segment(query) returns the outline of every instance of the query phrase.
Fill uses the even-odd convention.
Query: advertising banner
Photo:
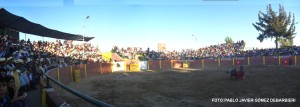
[[[147,70],[148,69],[148,65],[147,61],[140,61],[139,64],[141,70]]]
[[[112,62],[112,72],[121,71],[125,71],[125,67],[123,66],[125,66],[124,62]]]
[[[179,62],[179,60],[172,60],[172,67],[175,68],[182,68],[182,62]]]
[[[140,71],[140,69],[139,64],[130,64],[130,71]]]

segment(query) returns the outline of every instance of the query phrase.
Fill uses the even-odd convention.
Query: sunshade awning
[[[83,36],[78,34],[72,34],[63,32],[56,30],[50,29],[39,24],[31,22],[24,18],[13,14],[7,11],[3,8],[0,8],[0,25],[17,31],[29,34],[45,37],[49,37],[52,38],[70,40],[81,41],[83,40]],[[95,37],[84,37],[84,41],[89,41]]]

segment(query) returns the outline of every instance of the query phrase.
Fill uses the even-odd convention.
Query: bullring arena
[[[119,0],[115,1],[111,0],[94,3],[80,3],[73,0],[64,0],[58,3],[43,2],[37,3],[25,2],[21,3],[1,2],[0,17],[0,107],[117,107],[300,107],[300,50],[297,26],[293,11],[299,14],[298,7],[296,1],[290,2],[262,2],[257,4],[242,2],[234,2],[234,6],[229,3],[224,4],[215,2],[208,3],[209,0],[182,2],[165,2],[155,4],[160,1],[135,2]],[[279,4],[279,12],[273,11],[270,5]],[[267,6],[266,14],[259,10]],[[224,35],[231,35],[225,37],[225,43],[220,42]],[[273,37],[276,47],[272,47]],[[285,9],[291,11],[287,16]],[[258,11],[258,22],[254,22],[256,18]],[[233,41],[230,36],[239,40]],[[264,41],[271,37],[271,41]],[[258,33],[259,37],[254,37]]]
[[[254,63],[255,60],[250,58],[222,60],[222,59],[192,61],[188,62],[181,61],[148,61],[148,67],[151,69],[138,71],[124,71],[110,72],[112,67],[106,68],[109,64],[94,64],[80,65],[72,67],[63,68],[59,70],[56,69],[48,73],[53,77],[57,76],[57,72],[62,78],[56,78],[61,82],[87,95],[117,107],[170,107],[223,107],[242,106],[246,107],[259,106],[281,107],[285,106],[295,107],[300,104],[299,101],[300,91],[299,83],[300,85],[300,69],[297,63],[298,57],[291,57],[296,60],[289,60],[292,58],[284,57],[277,58],[275,57],[261,57],[256,59],[261,62]],[[58,94],[69,103],[73,107],[92,107],[94,106],[62,89],[56,89]],[[229,69],[240,66],[240,65],[244,65],[245,79],[230,79]],[[81,82],[69,82],[73,79],[63,75],[75,75],[71,72],[67,73],[67,72],[62,73],[61,71],[73,71],[80,68]],[[103,67],[98,69],[101,71],[94,70],[92,66]],[[186,63],[188,63],[188,67],[184,67]],[[272,60],[277,61],[271,64]],[[86,69],[87,73],[84,72]]]

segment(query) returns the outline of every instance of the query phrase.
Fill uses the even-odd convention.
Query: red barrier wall
[[[248,65],[248,58],[246,57],[242,57],[240,58],[235,58],[235,66],[246,65]]]
[[[112,67],[111,63],[102,63],[102,69],[101,74],[105,74],[112,73],[112,69],[111,65]]]
[[[68,83],[72,82],[72,78],[70,70],[70,67],[66,67],[64,68],[60,68],[59,71],[60,75],[59,73],[60,77],[60,82],[64,84],[70,84]]]
[[[263,57],[250,57],[250,65],[263,65]]]
[[[71,66],[65,67],[64,68],[56,68],[49,71],[48,70],[48,75],[52,77],[53,79],[57,80],[62,83],[65,84],[69,84],[69,83],[74,81],[74,74],[75,70],[80,70],[81,79],[83,79],[87,77],[94,76],[102,74],[105,74],[112,73],[111,64],[109,63],[102,63],[102,68],[100,67],[100,63],[91,63],[86,65],[86,75],[85,72],[85,66],[84,64]],[[50,85],[56,90],[58,90],[58,86],[55,84],[51,82],[50,81]],[[58,80],[58,69],[59,69],[59,74],[60,78]]]
[[[202,60],[195,60],[191,62],[190,63],[190,68],[194,68],[197,69],[202,68]]]
[[[112,73],[112,70],[111,63],[92,63],[86,65],[86,74],[85,73],[85,64],[72,66],[72,70],[71,72],[71,67],[59,68],[60,82],[64,84],[68,84],[73,81],[73,77],[75,69],[76,70],[80,70],[80,74],[82,79],[86,78],[87,74],[87,77],[93,76],[101,74],[105,74]],[[149,67],[149,69],[154,70],[165,69],[178,68],[182,68],[182,64],[186,61],[172,60],[161,60],[161,68],[160,65],[160,60],[151,60],[153,61],[148,61]],[[295,65],[295,56],[281,56],[280,63],[280,65]],[[218,61],[218,59],[204,59],[204,67],[217,67],[219,66]],[[265,59],[265,64],[268,65],[278,65],[278,56],[266,56]],[[250,65],[263,65],[263,57],[249,57],[250,61]],[[234,63],[236,66],[239,65],[248,65],[248,57],[244,57],[246,58],[235,58]],[[188,61],[190,64],[189,68],[202,68],[202,60],[191,60],[193,61]],[[233,66],[233,63],[232,58],[226,58],[228,59],[222,58],[224,59],[220,59],[220,66]],[[58,68],[51,70],[51,72],[48,72],[48,75],[57,80],[58,80]],[[138,63],[138,61],[134,60],[128,60],[125,62],[128,66],[126,67],[128,71],[129,69],[129,64],[132,63]],[[300,58],[298,55],[296,59],[296,64],[300,66]]]
[[[160,69],[171,69],[172,68],[171,65],[171,60],[161,60],[161,66],[162,68]]]
[[[85,73],[84,64],[79,64],[81,65],[77,65],[75,66],[79,66],[80,70],[80,74],[82,79],[85,78]]]
[[[100,74],[101,74],[100,69],[100,63],[90,63],[92,64],[88,64],[86,65],[87,75],[89,77],[96,76]]]
[[[53,79],[58,80],[58,75],[57,77],[58,73],[57,70],[58,72],[58,68],[54,68],[56,69],[53,69],[47,72],[48,75],[53,78]],[[54,83],[50,81],[49,80],[49,84],[56,90],[58,90],[58,85],[57,85]],[[46,78],[46,77],[45,76],[45,78]]]
[[[149,69],[154,70],[159,70],[160,68],[159,62],[161,61],[158,60],[153,60],[148,62],[149,64]]]
[[[289,58],[292,62],[292,65],[295,65],[295,56],[289,56]],[[300,62],[298,61],[300,60],[296,59],[297,62],[296,63]]]
[[[296,60],[297,58],[296,65],[300,65],[300,56],[296,56],[298,57],[296,58]],[[293,57],[293,59],[294,59],[294,58]]]
[[[278,65],[278,56],[265,56],[265,61],[266,65]]]
[[[291,64],[292,66],[292,62],[289,61],[293,59],[290,59],[290,56],[281,56],[280,59],[281,57],[280,64],[281,65],[289,65],[290,62]]]
[[[233,63],[232,58],[220,58],[220,66],[233,66]]]
[[[86,78],[87,74],[87,77],[95,76],[103,74],[107,74],[112,73],[112,70],[111,63],[92,63],[86,65],[86,74],[85,73],[85,65],[78,65],[72,66],[71,70],[71,66],[63,68],[59,68],[59,74],[60,78],[59,79],[61,83],[65,84],[69,84],[69,83],[74,81],[73,77],[75,70],[80,70],[80,74],[82,79]],[[160,66],[160,60],[151,60],[153,61],[148,61],[149,68],[148,69],[154,70],[165,69],[178,68],[182,68],[182,64],[186,61],[172,60],[161,60],[161,69]],[[281,56],[280,63],[280,65],[286,66],[292,64],[290,65],[295,65],[295,56]],[[204,67],[217,67],[219,66],[218,61],[218,59],[204,59]],[[265,59],[265,64],[268,65],[278,65],[278,56],[266,56]],[[263,65],[263,57],[249,57],[250,61],[250,65]],[[248,65],[248,57],[244,57],[246,58],[235,58],[234,62],[235,66],[240,65]],[[222,58],[224,59],[220,59],[220,66],[233,66],[233,62],[232,58],[226,58],[228,59]],[[190,68],[202,68],[202,60],[195,60],[191,61],[187,61],[190,63]],[[58,80],[58,68],[48,71],[48,75],[57,80]],[[129,70],[129,64],[132,63],[137,63],[140,61],[132,60],[128,60],[124,62],[128,65],[125,69]],[[296,56],[296,65],[299,66],[300,64],[300,56]],[[57,90],[58,86],[50,82],[51,86],[55,89]]]
[[[218,67],[218,59],[204,59],[204,67]]]

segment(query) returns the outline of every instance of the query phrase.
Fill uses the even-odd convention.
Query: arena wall
[[[218,67],[219,66],[218,61],[218,59],[204,59],[204,67]]]
[[[279,59],[278,58],[280,57],[276,56],[266,56],[265,59],[265,65],[279,65]]]
[[[296,56],[298,57],[294,58],[298,60],[294,61],[296,64],[296,65],[300,65],[300,61],[299,63],[300,59],[300,56]]]
[[[195,61],[191,61],[190,64],[190,68],[193,68],[198,69],[202,68],[202,60],[193,60]]]
[[[208,67],[236,66],[243,65],[266,65],[295,66],[299,66],[300,64],[300,56],[265,56],[261,57],[256,57],[234,58],[221,58],[213,59],[191,60],[155,60],[147,61],[127,60],[123,62],[102,63],[95,63],[76,65],[66,67],[62,68],[56,68],[49,71],[46,73],[54,79],[62,83],[63,84],[68,84],[72,82],[78,82],[82,79],[83,79],[94,76],[113,73],[112,72],[114,71],[114,66],[118,63],[123,65],[120,71],[124,70],[125,71],[130,71],[130,65],[133,64],[141,65],[141,63],[143,67],[139,67],[139,69],[148,70],[161,70],[175,68],[182,68],[184,64],[188,64],[187,68],[192,68],[196,69]],[[51,82],[50,81],[50,85],[57,91],[58,91],[62,90],[55,84]],[[49,98],[51,103],[51,99],[56,99],[54,98]]]
[[[240,66],[241,65],[248,65],[248,57],[241,57],[239,58],[234,58],[234,65]]]
[[[149,69],[154,70],[159,70],[160,68],[160,60],[151,60],[153,61],[148,61],[148,63]]]
[[[250,57],[250,62],[249,60],[250,64],[248,65],[263,65],[263,57]]]
[[[220,62],[220,66],[233,66],[233,59],[231,58],[219,58]]]
[[[114,72],[112,71],[130,71],[130,64],[138,64],[139,66],[143,65],[142,69],[145,70],[162,70],[176,68],[182,68],[184,63],[188,63],[188,68],[198,69],[208,67],[236,66],[243,65],[278,65],[285,66],[290,65],[299,66],[300,64],[300,56],[265,56],[261,57],[256,57],[234,58],[220,58],[214,59],[192,60],[162,60],[140,61],[142,62],[135,60],[127,60],[123,62],[101,63],[95,63],[85,64],[70,66],[62,68],[57,68],[49,71],[48,74],[50,76],[64,84],[68,84],[75,81],[75,69],[80,71],[79,75],[77,72],[77,76],[76,78],[78,78],[82,79],[103,74],[108,74]],[[121,64],[120,68],[118,68],[118,70],[115,68],[117,63]],[[141,70],[141,67],[139,67],[139,70]]]
[[[182,68],[183,67],[182,64],[183,66],[182,62],[181,62],[178,60],[171,60],[171,61],[173,68]]]
[[[160,60],[161,66],[160,70],[161,69],[171,69],[172,67],[171,62],[172,64],[171,60]]]

